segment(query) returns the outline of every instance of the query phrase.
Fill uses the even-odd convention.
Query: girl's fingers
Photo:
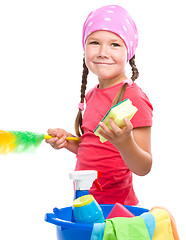
[[[107,134],[103,131],[102,130],[98,130],[99,134],[106,139],[109,140],[109,138],[108,134]]]
[[[109,134],[110,130],[103,122],[100,122],[99,125],[103,131],[104,132],[107,134]]]
[[[113,119],[109,119],[109,123],[114,133],[116,133],[116,134],[121,132],[121,128],[115,123]]]
[[[125,118],[124,121],[126,126],[125,126],[123,130],[127,133],[130,133],[133,128],[133,126],[129,119],[127,118]]]
[[[129,134],[133,128],[133,126],[129,119],[127,118],[125,118],[124,121],[126,126],[122,129],[115,123],[113,119],[109,119],[109,121],[111,129],[110,129],[102,122],[99,123],[99,127],[100,126],[102,130],[99,130],[99,132],[102,136],[106,138],[115,136],[119,136],[125,134]]]
[[[66,131],[65,131],[62,129],[56,129],[56,136],[60,138],[61,138],[65,135],[66,138]]]
[[[58,140],[56,142],[57,145],[59,145],[63,144],[66,140],[66,136],[62,136],[64,137],[58,138]]]
[[[68,133],[63,129],[58,128],[54,129],[48,129],[47,133],[51,136],[53,137],[50,139],[45,139],[46,143],[48,143],[55,149],[60,149],[66,147],[68,145],[68,141],[66,140]]]
[[[133,126],[131,122],[128,118],[125,118],[124,121],[126,125],[126,129],[129,131],[131,131],[133,128]]]
[[[55,148],[56,149],[60,149],[66,147],[68,143],[67,142],[67,141],[64,142],[58,145],[55,145],[54,149]]]
[[[57,137],[53,137],[50,139],[46,139],[46,141],[45,139],[46,143],[53,144],[60,138]]]
[[[62,129],[57,128],[55,129],[48,129],[48,131],[47,131],[49,135],[58,137],[59,138],[66,134],[66,133],[67,132]]]
[[[47,133],[52,136],[55,136],[54,131],[54,129],[48,129]]]
[[[99,124],[100,126],[106,134],[110,135],[110,136],[114,134],[118,134],[121,133],[121,130],[119,126],[115,123],[113,119],[109,119],[109,122],[111,129],[110,129],[103,123],[102,122]]]
[[[102,122],[100,122],[99,125],[101,128],[102,129],[98,131],[102,136],[108,140],[111,136],[112,138],[113,133],[112,130],[111,130]]]

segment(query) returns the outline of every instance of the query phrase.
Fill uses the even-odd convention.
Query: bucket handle
[[[72,222],[57,218],[55,214],[53,213],[47,213],[45,216],[45,221],[46,221],[55,225],[58,226],[62,227],[62,229],[67,229],[71,228],[75,229],[90,230],[92,231],[93,227],[93,224],[84,224]]]

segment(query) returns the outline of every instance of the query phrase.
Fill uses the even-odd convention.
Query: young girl
[[[150,172],[152,163],[151,148],[152,105],[147,97],[134,81],[135,81],[139,74],[135,64],[135,50],[138,44],[138,35],[135,23],[125,9],[119,6],[113,5],[108,5],[100,8],[90,13],[85,22],[83,28],[83,45],[85,56],[83,64],[83,70],[81,90],[81,100],[79,104],[79,110],[75,124],[75,128],[77,136],[81,136],[81,142],[67,141],[66,136],[74,136],[62,129],[49,129],[48,132],[53,138],[46,141],[52,145],[55,149],[65,148],[76,154],[77,159],[76,170],[98,170],[102,172],[102,176],[99,180],[103,190],[101,193],[93,186],[90,191],[98,202],[102,204],[113,204],[117,202],[122,204],[131,205],[138,205],[138,200],[133,189],[132,176],[132,172],[138,175],[143,176]],[[108,129],[104,124],[100,122],[110,107],[127,98],[139,109],[131,121],[124,119],[126,126],[121,130],[111,118],[110,125],[112,130]],[[85,92],[89,70],[97,75],[99,84],[89,91],[85,97]],[[108,140],[102,144],[98,138],[94,133],[94,131],[99,122],[102,129],[99,133]],[[129,80],[125,73],[125,67],[128,61],[132,68],[132,76]],[[84,100],[86,100],[86,108],[82,119],[82,113],[84,110]]]

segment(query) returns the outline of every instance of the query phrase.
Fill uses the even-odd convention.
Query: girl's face
[[[98,76],[99,81],[107,79],[114,79],[119,77],[117,76],[121,76],[124,72],[124,70],[127,60],[127,49],[122,39],[117,35],[111,32],[107,31],[96,31],[89,35],[86,42],[85,49],[85,58],[87,67],[89,68],[91,72],[92,72]]]

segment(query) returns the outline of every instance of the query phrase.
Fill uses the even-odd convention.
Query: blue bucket
[[[72,207],[67,207],[61,209],[57,211],[57,215],[56,213],[47,213],[45,216],[45,221],[46,221],[55,225],[56,225],[57,229],[57,240],[90,240],[93,226],[93,224],[85,224],[75,223],[71,221],[72,215]],[[148,212],[149,210],[142,208],[130,206],[125,206],[126,208],[136,216],[138,216],[145,212]],[[105,218],[105,220],[111,211],[114,205],[110,205],[106,204],[107,205],[100,205],[102,209]]]

